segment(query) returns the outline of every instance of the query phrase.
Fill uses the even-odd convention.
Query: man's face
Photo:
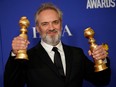
[[[57,12],[53,10],[49,9],[42,11],[39,15],[38,20],[38,24],[37,29],[40,34],[43,41],[51,45],[57,45],[60,40],[61,34],[61,21]]]

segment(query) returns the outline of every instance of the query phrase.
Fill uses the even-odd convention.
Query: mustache
[[[48,33],[54,32],[53,33],[59,32],[55,29],[51,29],[53,30],[48,30],[47,34]]]

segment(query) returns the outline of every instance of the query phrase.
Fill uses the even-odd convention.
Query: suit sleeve
[[[20,60],[15,60],[15,56],[12,56],[10,55],[6,64],[4,72],[4,87],[24,87],[25,81],[25,73],[26,73],[25,69],[25,65],[24,61]]]

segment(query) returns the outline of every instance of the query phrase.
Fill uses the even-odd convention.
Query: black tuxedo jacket
[[[8,60],[5,68],[4,77],[4,86],[7,87],[24,87],[25,82],[27,85],[27,87],[82,87],[83,79],[84,79],[91,82],[93,84],[97,86],[107,85],[109,83],[110,79],[110,68],[107,69],[103,71],[95,73],[94,70],[94,65],[84,54],[81,48],[73,47],[65,45],[63,45],[64,53],[65,51],[66,65],[66,76],[62,78],[58,72],[58,71],[53,63],[49,57],[49,56],[40,43],[38,45],[28,50],[28,55],[29,59],[28,61],[22,60],[16,60],[14,59],[15,57],[10,56]]]

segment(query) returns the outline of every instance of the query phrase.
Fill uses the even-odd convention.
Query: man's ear
[[[37,25],[36,28],[37,32],[40,32],[39,27]]]

